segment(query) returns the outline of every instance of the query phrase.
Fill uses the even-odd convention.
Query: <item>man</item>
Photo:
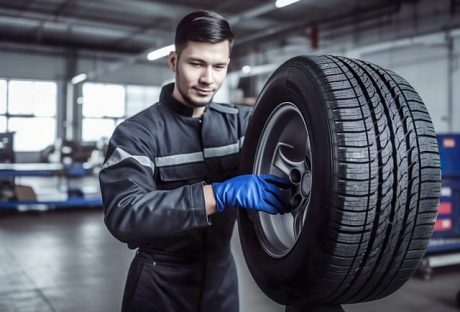
[[[250,109],[212,102],[213,97],[226,76],[234,36],[227,21],[214,12],[199,11],[185,16],[177,26],[175,41],[176,51],[170,54],[168,60],[170,68],[175,74],[175,83],[163,87],[158,103],[128,119],[117,127],[110,141],[104,165],[100,173],[106,225],[115,237],[138,250],[129,270],[122,305],[122,311],[238,311],[238,294],[235,265],[230,250],[230,239],[234,225],[237,207],[275,214],[284,213],[288,205],[279,187],[288,187],[288,181],[271,175],[262,176],[248,175],[236,177],[239,151],[250,114]]]

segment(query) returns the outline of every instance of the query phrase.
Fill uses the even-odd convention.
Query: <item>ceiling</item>
[[[226,1],[208,0],[38,0],[0,0],[0,42],[11,42],[34,45],[67,48],[78,50],[90,50],[123,53],[135,55],[151,49],[172,43],[175,26],[184,15],[194,10],[203,9],[214,10],[229,19],[236,35],[235,50],[242,51],[262,41],[279,40],[303,31],[307,26],[319,23],[333,22],[353,16],[387,8],[399,4],[402,0],[304,0],[280,9],[275,8],[274,1],[252,0],[230,0]]]

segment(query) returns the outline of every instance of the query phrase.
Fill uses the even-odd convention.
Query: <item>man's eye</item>
[[[214,66],[215,69],[219,71],[225,69],[225,66],[221,65],[216,65],[218,66]]]
[[[200,63],[192,62],[191,65],[195,67],[199,67],[203,64]]]

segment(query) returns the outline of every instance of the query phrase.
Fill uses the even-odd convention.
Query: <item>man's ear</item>
[[[177,55],[178,54],[174,51],[171,51],[168,56],[168,64],[170,68],[173,72],[176,72],[177,60],[178,60]]]

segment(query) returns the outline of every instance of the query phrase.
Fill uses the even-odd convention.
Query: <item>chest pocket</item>
[[[208,182],[220,182],[238,175],[239,171],[239,153],[233,154],[217,158],[207,159],[206,164],[208,168]]]
[[[159,187],[162,189],[173,189],[184,185],[188,185],[203,181],[206,175],[206,168],[203,162],[196,162],[198,163],[185,164],[172,166],[158,167],[159,177]]]

